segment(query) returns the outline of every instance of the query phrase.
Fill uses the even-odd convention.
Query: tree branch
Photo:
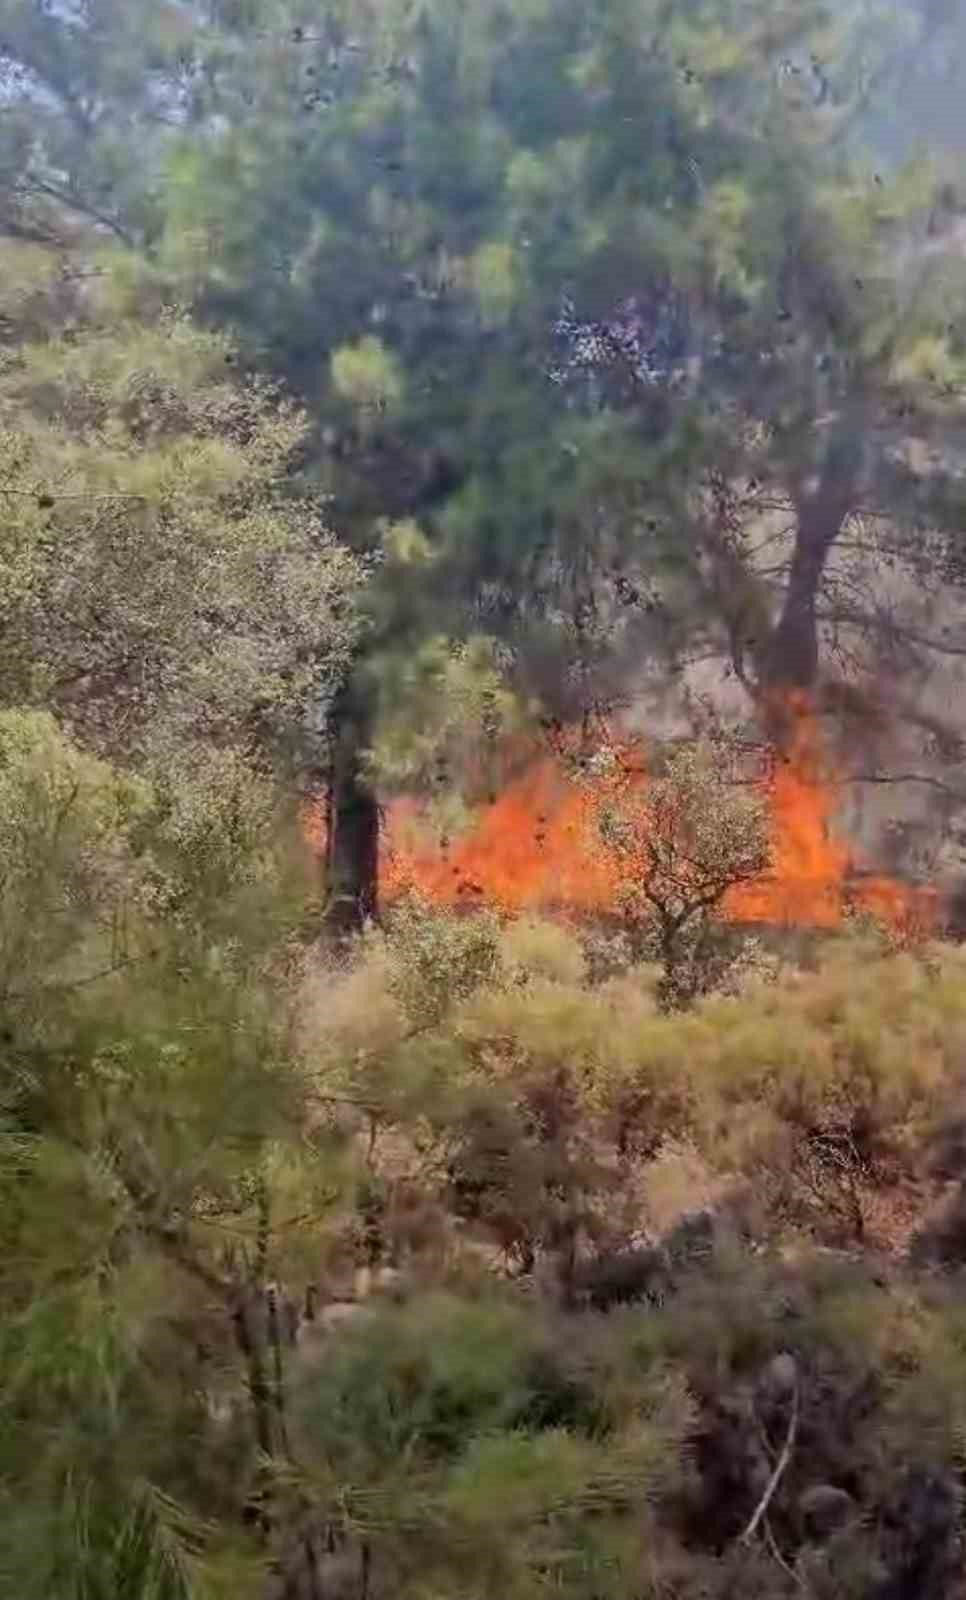
[[[35,176],[31,176],[21,181],[19,192],[27,196],[34,191],[108,229],[131,250],[136,249],[136,242],[133,235],[118,220],[77,194],[59,187]]]
[[[799,1412],[799,1387],[796,1379],[786,1438],[779,1458],[758,1504],[739,1542],[745,1544],[749,1543],[766,1513],[783,1475],[789,1464],[794,1447],[797,1432]]]
[[[842,781],[855,784],[860,783],[875,785],[890,785],[904,783],[914,783],[931,788],[960,803],[966,803],[966,791],[959,790],[932,775],[912,772],[889,774],[860,773],[851,775]]]
[[[7,992],[4,997],[7,1001],[25,998],[32,993],[39,994],[68,993],[96,982],[139,963],[149,960],[159,952],[150,950],[134,956],[128,957],[80,978],[56,982],[39,984],[35,990],[21,989]]]
[[[45,490],[15,490],[0,486],[0,494],[12,497],[55,502],[77,500],[105,501],[128,500],[146,501],[148,496],[137,492],[81,492],[52,494]]]
[[[865,634],[876,633],[890,637],[897,643],[904,643],[947,656],[966,657],[966,641],[948,641],[925,634],[889,615],[883,615],[872,610],[867,613],[846,606],[833,605],[821,609],[819,619],[823,624],[831,626],[847,626]],[[841,575],[835,575],[835,582],[844,585]]]

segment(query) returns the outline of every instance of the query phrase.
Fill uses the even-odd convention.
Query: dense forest
[[[22,1600],[966,1600],[966,181],[966,10],[960,0],[106,0],[0,0],[0,1594]]]

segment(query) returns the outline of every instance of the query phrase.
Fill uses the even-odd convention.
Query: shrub
[[[623,911],[636,931],[640,952],[648,951],[662,966],[661,999],[668,1008],[678,1008],[720,985],[742,952],[744,938],[714,919],[728,890],[761,874],[769,858],[766,809],[763,796],[728,780],[729,752],[724,744],[691,744],[672,751],[642,789],[634,786],[621,772],[619,762],[606,761],[598,779],[597,807],[602,838],[627,872]]]

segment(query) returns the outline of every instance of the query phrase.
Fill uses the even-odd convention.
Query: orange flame
[[[389,806],[380,857],[380,894],[388,902],[412,890],[443,906],[490,904],[512,915],[527,910],[606,914],[617,910],[629,868],[603,842],[597,822],[601,787],[573,782],[563,756],[545,755],[531,762],[479,815],[473,827],[452,845],[434,839],[419,801],[402,797]],[[771,867],[757,879],[730,890],[720,912],[726,921],[834,928],[849,910],[860,910],[907,934],[928,932],[937,922],[938,902],[935,891],[914,888],[866,872],[846,842],[835,834],[835,780],[827,769],[818,725],[804,701],[791,702],[790,735],[761,782],[768,799],[771,840]],[[621,781],[625,793],[647,783],[638,750],[630,769],[625,761]],[[307,831],[316,847],[321,846],[322,826],[317,811],[307,819]]]
[[[486,808],[472,831],[449,849],[434,851],[414,840],[412,823],[418,812],[411,802],[399,802],[390,811],[387,845],[381,877],[381,891],[389,899],[409,889],[416,889],[437,902],[451,905],[481,900],[511,912],[552,906],[590,912],[614,904],[619,884],[617,865],[597,838],[590,796],[569,779],[561,764],[548,756],[539,760]]]

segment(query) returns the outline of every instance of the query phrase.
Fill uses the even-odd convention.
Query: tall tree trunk
[[[765,692],[783,690],[810,690],[816,682],[818,670],[817,597],[828,555],[838,531],[838,526],[806,516],[800,518],[783,607],[764,653],[760,682]]]
[[[818,599],[828,559],[848,515],[855,507],[862,462],[863,442],[860,422],[843,419],[842,428],[829,448],[818,485],[811,493],[796,495],[797,526],[793,553],[783,605],[777,622],[757,662],[759,692],[772,737],[782,743],[783,704],[791,691],[813,691],[819,674]]]
[[[371,740],[372,714],[366,687],[355,673],[348,678],[332,708],[332,752],[327,804],[326,874],[329,897],[326,921],[328,931],[340,937],[357,930],[377,912],[379,815],[376,796],[362,770],[363,755]]]

